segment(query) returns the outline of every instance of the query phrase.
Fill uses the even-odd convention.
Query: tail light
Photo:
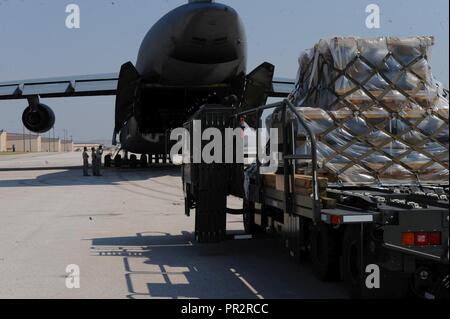
[[[430,245],[442,245],[441,232],[433,232],[429,234],[429,239]]]
[[[429,245],[429,233],[423,232],[418,232],[416,233],[415,234],[415,240],[414,242],[415,246],[425,246]]]
[[[407,232],[402,234],[402,241],[403,245],[408,246],[414,246],[414,241],[415,243],[414,236],[415,238],[414,233],[410,232]]]
[[[437,246],[442,244],[442,237],[441,232],[407,232],[402,234],[402,244],[406,246]]]
[[[337,226],[341,224],[341,217],[338,215],[332,215],[331,218],[331,224]]]

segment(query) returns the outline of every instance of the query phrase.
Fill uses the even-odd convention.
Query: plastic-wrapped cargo
[[[345,184],[359,185],[376,184],[448,184],[449,173],[448,168],[449,141],[448,128],[448,97],[444,96],[438,82],[433,77],[430,65],[434,37],[410,37],[406,38],[386,37],[367,39],[348,37],[320,41],[314,48],[303,53],[299,59],[299,69],[296,89],[290,98],[312,129],[318,139],[318,154],[320,166],[332,180]],[[296,126],[296,148],[301,153],[309,153],[309,144],[303,131]],[[274,112],[273,120],[280,121],[280,112]]]

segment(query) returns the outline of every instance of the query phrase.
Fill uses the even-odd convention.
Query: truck
[[[202,124],[201,129],[215,128],[223,134],[219,145],[226,145],[226,129],[239,129],[245,121],[256,129],[275,129],[278,133],[275,137],[276,141],[261,141],[257,133],[257,154],[275,154],[276,167],[269,167],[268,161],[258,158],[250,166],[236,159],[216,162],[193,161],[194,154],[208,145],[205,140],[189,151],[189,160],[183,164],[182,173],[186,216],[195,210],[195,235],[198,242],[205,243],[217,242],[226,239],[226,214],[242,214],[245,231],[250,234],[268,232],[278,234],[282,244],[291,256],[301,261],[310,260],[315,276],[323,281],[344,280],[351,296],[357,298],[400,298],[413,295],[423,298],[448,298],[449,223],[448,148],[448,101],[440,89],[432,99],[433,103],[423,114],[420,109],[430,97],[421,95],[419,90],[405,90],[405,84],[382,77],[389,89],[399,91],[418,107],[405,107],[404,103],[396,112],[389,111],[399,104],[396,96],[369,90],[360,94],[375,99],[377,109],[361,107],[354,112],[348,112],[348,108],[311,107],[307,100],[311,95],[311,88],[300,88],[307,82],[320,86],[320,81],[302,79],[302,68],[296,90],[287,98],[279,102],[245,110],[217,105],[204,105],[185,126],[188,132],[193,132],[196,121]],[[369,82],[353,84],[353,91],[343,88],[338,76],[345,76],[353,80],[348,71],[360,60],[369,65],[370,61],[358,54],[344,70],[337,68],[334,86],[334,94],[342,89],[344,98],[337,96],[340,101],[353,94],[351,104],[358,106],[354,93]],[[384,39],[392,51],[399,50],[398,60],[409,49],[419,47],[413,39],[399,39]],[[315,49],[324,53],[337,46],[341,52],[352,47],[354,38],[345,38],[319,44]],[[317,51],[308,54],[312,61],[300,60],[309,76],[320,68]],[[231,195],[242,199],[242,210],[235,210],[227,208],[227,197]],[[371,54],[379,49],[374,41],[356,39],[357,46],[371,46]],[[420,140],[415,144],[405,137],[411,131],[420,133]],[[422,54],[399,68],[407,70],[426,55]],[[416,65],[413,72],[417,77],[421,70]],[[419,38],[421,45],[430,39]],[[395,55],[389,52],[384,62]],[[429,122],[436,119],[434,128]]]

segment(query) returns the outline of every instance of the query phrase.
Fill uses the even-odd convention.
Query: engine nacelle
[[[54,126],[55,122],[55,115],[51,108],[44,104],[40,103],[35,106],[28,106],[24,111],[22,117],[22,121],[25,127],[30,131],[34,133],[43,133],[47,132]]]

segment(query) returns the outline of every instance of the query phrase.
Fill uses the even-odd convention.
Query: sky
[[[187,0],[32,0],[0,0],[0,82],[13,80],[100,73],[118,72],[122,64],[128,61],[135,62],[140,43],[151,26],[166,13],[178,6],[184,4]],[[358,36],[362,37],[391,36],[434,35],[437,41],[433,50],[432,65],[435,76],[449,87],[449,0],[443,0],[288,0],[223,0],[219,1],[231,6],[240,14],[246,28],[248,47],[248,72],[266,60],[276,66],[276,76],[295,78],[297,71],[297,59],[301,52],[314,46],[319,39],[337,36]],[[86,141],[94,139],[111,139],[114,117],[114,97],[80,98],[44,99],[41,101],[50,106],[56,113],[55,134],[61,136],[66,128],[75,141]],[[21,116],[27,101],[0,101],[0,128],[13,132],[22,132]],[[65,7],[72,2],[80,7],[81,29],[68,29],[65,24],[66,16]],[[381,10],[381,29],[367,29],[365,8],[370,4],[377,4]]]

